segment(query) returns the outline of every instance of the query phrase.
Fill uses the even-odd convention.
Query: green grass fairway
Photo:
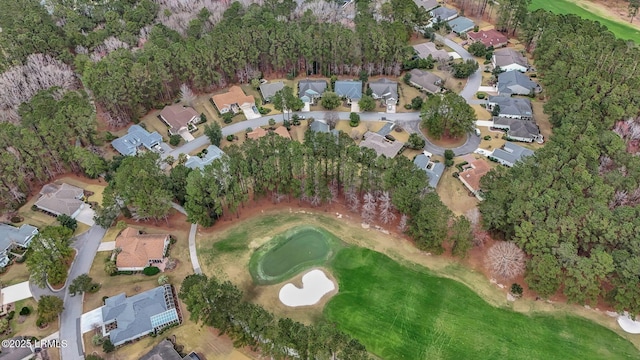
[[[301,271],[312,266],[323,264],[333,255],[332,246],[337,240],[332,240],[333,236],[324,230],[307,226],[294,228],[276,236],[258,249],[252,256],[250,263],[251,274],[256,282],[262,284],[277,283],[287,279]]]
[[[632,40],[638,44],[640,44],[640,30],[637,29],[625,23],[603,17],[598,14],[589,11],[577,5],[569,0],[533,0],[530,7],[531,10],[544,9],[559,14],[574,14],[586,19],[597,21],[606,27],[619,38],[627,40]]]
[[[332,274],[338,279],[340,292],[331,299],[325,308],[324,315],[330,321],[337,323],[338,327],[359,339],[370,351],[384,359],[593,359],[639,359],[638,350],[629,342],[612,331],[593,322],[572,316],[540,314],[527,315],[491,306],[467,287],[456,281],[431,275],[427,269],[417,266],[403,266],[382,254],[364,248],[344,248],[337,253],[331,263]]]

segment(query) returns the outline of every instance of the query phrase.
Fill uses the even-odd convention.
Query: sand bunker
[[[625,332],[633,334],[640,334],[640,323],[639,321],[635,321],[629,317],[628,313],[625,312],[625,314],[618,317],[617,321],[620,326]]]
[[[287,306],[293,307],[314,305],[320,301],[322,297],[336,288],[334,283],[326,275],[322,270],[315,269],[302,276],[302,288],[297,287],[291,283],[284,284],[279,293],[279,298],[282,303]]]

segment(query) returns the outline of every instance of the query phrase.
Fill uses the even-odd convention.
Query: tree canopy
[[[439,138],[444,135],[459,137],[464,135],[472,131],[476,117],[475,112],[471,106],[467,104],[466,100],[460,96],[452,92],[448,92],[444,94],[430,97],[425,101],[421,115],[422,119],[422,127],[428,129],[430,135]]]

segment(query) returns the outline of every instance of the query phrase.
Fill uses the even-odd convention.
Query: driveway
[[[81,210],[80,213],[74,218],[78,221],[89,226],[94,226],[95,224],[94,218],[95,214],[95,211],[88,206],[84,206]]]
[[[82,334],[86,333],[94,329],[95,324],[102,324],[102,308],[104,307],[99,307],[81,315],[80,324],[80,330]]]
[[[479,66],[478,70],[471,75],[468,79],[467,83],[464,88],[459,95],[468,100],[473,99],[481,85],[482,79],[482,71]],[[460,45],[449,39],[436,34],[436,39],[442,42],[460,55],[462,59],[466,60],[471,59],[475,61],[474,57],[465,49]]]
[[[33,296],[31,292],[29,283],[30,282],[26,281],[21,283],[6,287],[1,288],[2,300],[2,304],[8,304],[16,302],[25,299],[30,298]]]

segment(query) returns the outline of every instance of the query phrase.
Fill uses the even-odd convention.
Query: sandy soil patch
[[[282,303],[287,306],[294,307],[308,306],[317,304],[324,296],[336,290],[336,286],[334,282],[328,278],[322,270],[314,269],[303,275],[301,279],[302,285],[300,288],[292,283],[288,283],[283,286],[279,293],[279,298]]]

